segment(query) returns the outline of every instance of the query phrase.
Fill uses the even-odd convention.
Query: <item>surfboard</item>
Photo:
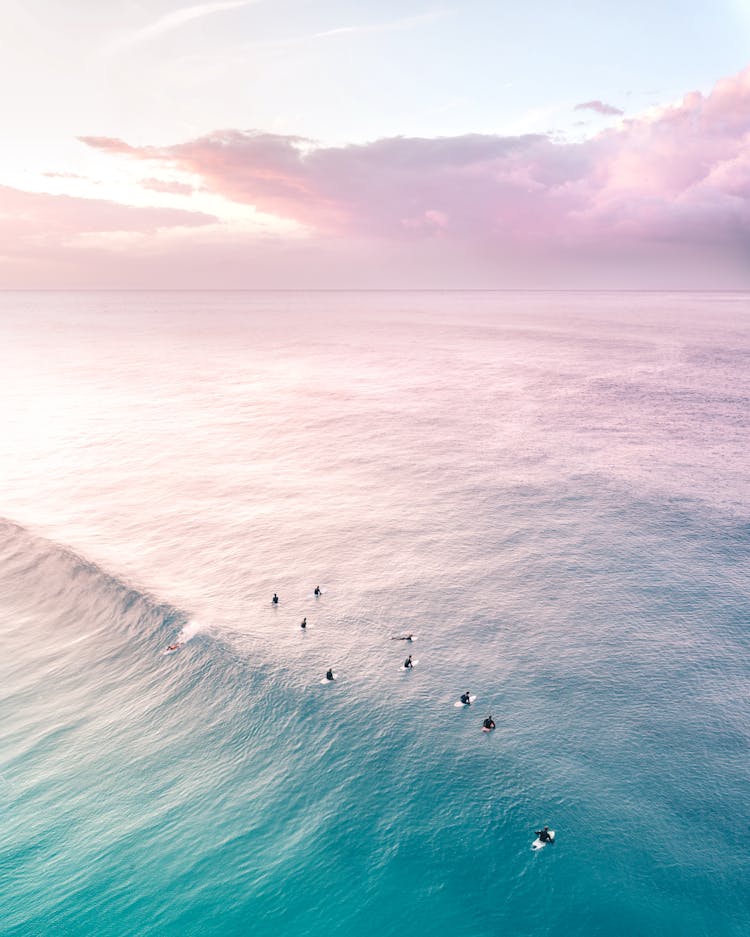
[[[470,704],[462,702],[459,698],[453,705],[457,708],[461,708]],[[469,699],[472,705],[477,699],[476,695],[469,694]]]
[[[412,660],[412,664],[411,668],[405,666],[403,663],[399,669],[403,672],[407,672],[415,667],[419,664],[419,660],[417,658],[416,660]]]
[[[531,846],[532,850],[539,850],[544,848],[549,843],[546,841],[542,841],[538,837],[532,842]],[[550,839],[549,842],[554,842],[555,836],[555,831],[549,830]]]
[[[330,680],[326,677],[325,677],[319,681],[323,685],[327,685],[333,682],[337,679],[337,675],[335,672],[333,675],[333,680]]]

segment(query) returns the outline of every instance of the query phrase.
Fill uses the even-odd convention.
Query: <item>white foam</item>
[[[193,637],[204,629],[203,623],[191,619],[182,629],[178,637],[178,640],[184,643],[192,639]]]

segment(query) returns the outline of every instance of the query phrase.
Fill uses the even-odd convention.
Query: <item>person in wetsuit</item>
[[[278,604],[279,601],[278,596],[275,592],[272,599],[272,604]]]
[[[303,630],[306,629],[307,625],[306,617],[304,617],[302,621],[300,626]]]
[[[465,693],[461,695],[460,700],[463,704],[467,705],[471,704],[470,694],[467,690]]]
[[[548,826],[544,826],[542,830],[536,831],[535,832],[541,842],[551,842],[552,838],[550,834]]]
[[[326,674],[326,679],[330,681],[334,681],[334,675],[332,669],[329,668]]]
[[[404,665],[404,669],[410,669],[413,667],[412,656],[413,655],[409,655],[405,661],[403,667]]]
[[[495,722],[490,714],[483,722],[483,727],[488,730],[495,729]]]
[[[318,586],[316,586],[314,591],[314,595],[318,597],[321,593],[320,587]]]

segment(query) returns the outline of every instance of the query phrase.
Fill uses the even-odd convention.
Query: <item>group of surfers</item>
[[[483,720],[483,728],[489,731],[497,728],[491,714]],[[414,638],[414,633],[409,633],[404,635],[395,636],[391,639],[412,642]],[[460,696],[460,702],[465,705],[471,705],[471,696],[468,690]],[[414,664],[411,653],[404,662],[403,666],[405,670],[409,670],[413,668]],[[175,651],[182,647],[184,642],[178,641],[168,646],[166,650],[169,652]],[[335,678],[332,668],[329,668],[326,673],[325,679],[332,682]],[[278,595],[275,591],[271,600],[273,605],[278,605],[279,601]],[[307,620],[305,615],[302,620],[300,626],[303,631],[307,628]],[[314,590],[314,595],[317,597],[321,595],[321,590],[318,584]]]
[[[551,842],[552,838],[548,827],[544,826],[542,830],[534,831],[542,843]],[[496,724],[491,714],[483,720],[483,729],[490,731],[496,729]],[[394,636],[390,639],[412,642],[414,638],[413,632],[404,635]],[[460,697],[460,702],[465,705],[471,705],[471,693],[467,690]],[[404,670],[411,670],[415,664],[410,653],[403,664]],[[182,647],[184,642],[178,641],[168,646],[167,651],[175,651]],[[326,671],[325,680],[330,681],[335,680],[334,671],[330,668]],[[275,592],[271,600],[273,605],[279,605],[279,597]],[[303,631],[307,628],[307,620],[305,615],[302,620],[300,626]],[[314,594],[317,598],[322,594],[319,584],[314,590]]]
[[[496,729],[496,724],[491,714],[483,720],[483,728],[488,731]],[[409,633],[404,635],[394,636],[390,640],[398,640],[412,642],[414,638],[414,633]],[[411,653],[409,654],[403,664],[403,669],[408,670],[413,669],[414,663]],[[471,705],[471,696],[468,690],[460,696],[460,701],[465,705]],[[324,678],[329,681],[333,681],[335,678],[332,668],[329,668]],[[301,622],[300,626],[304,631],[307,626],[306,615]],[[271,602],[278,605],[278,597],[275,592]],[[320,595],[320,588],[317,586],[313,593],[317,596]]]

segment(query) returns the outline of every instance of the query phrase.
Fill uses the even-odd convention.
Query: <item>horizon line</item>
[[[405,288],[343,288],[339,287],[311,288],[256,288],[248,287],[226,288],[202,287],[128,287],[124,288],[112,287],[9,287],[0,289],[0,293],[100,293],[104,292],[113,293],[172,293],[176,292],[191,293],[340,293],[506,293],[693,293],[749,294],[750,289],[698,288],[694,289],[678,288],[499,288],[456,287],[450,288],[433,287]]]

